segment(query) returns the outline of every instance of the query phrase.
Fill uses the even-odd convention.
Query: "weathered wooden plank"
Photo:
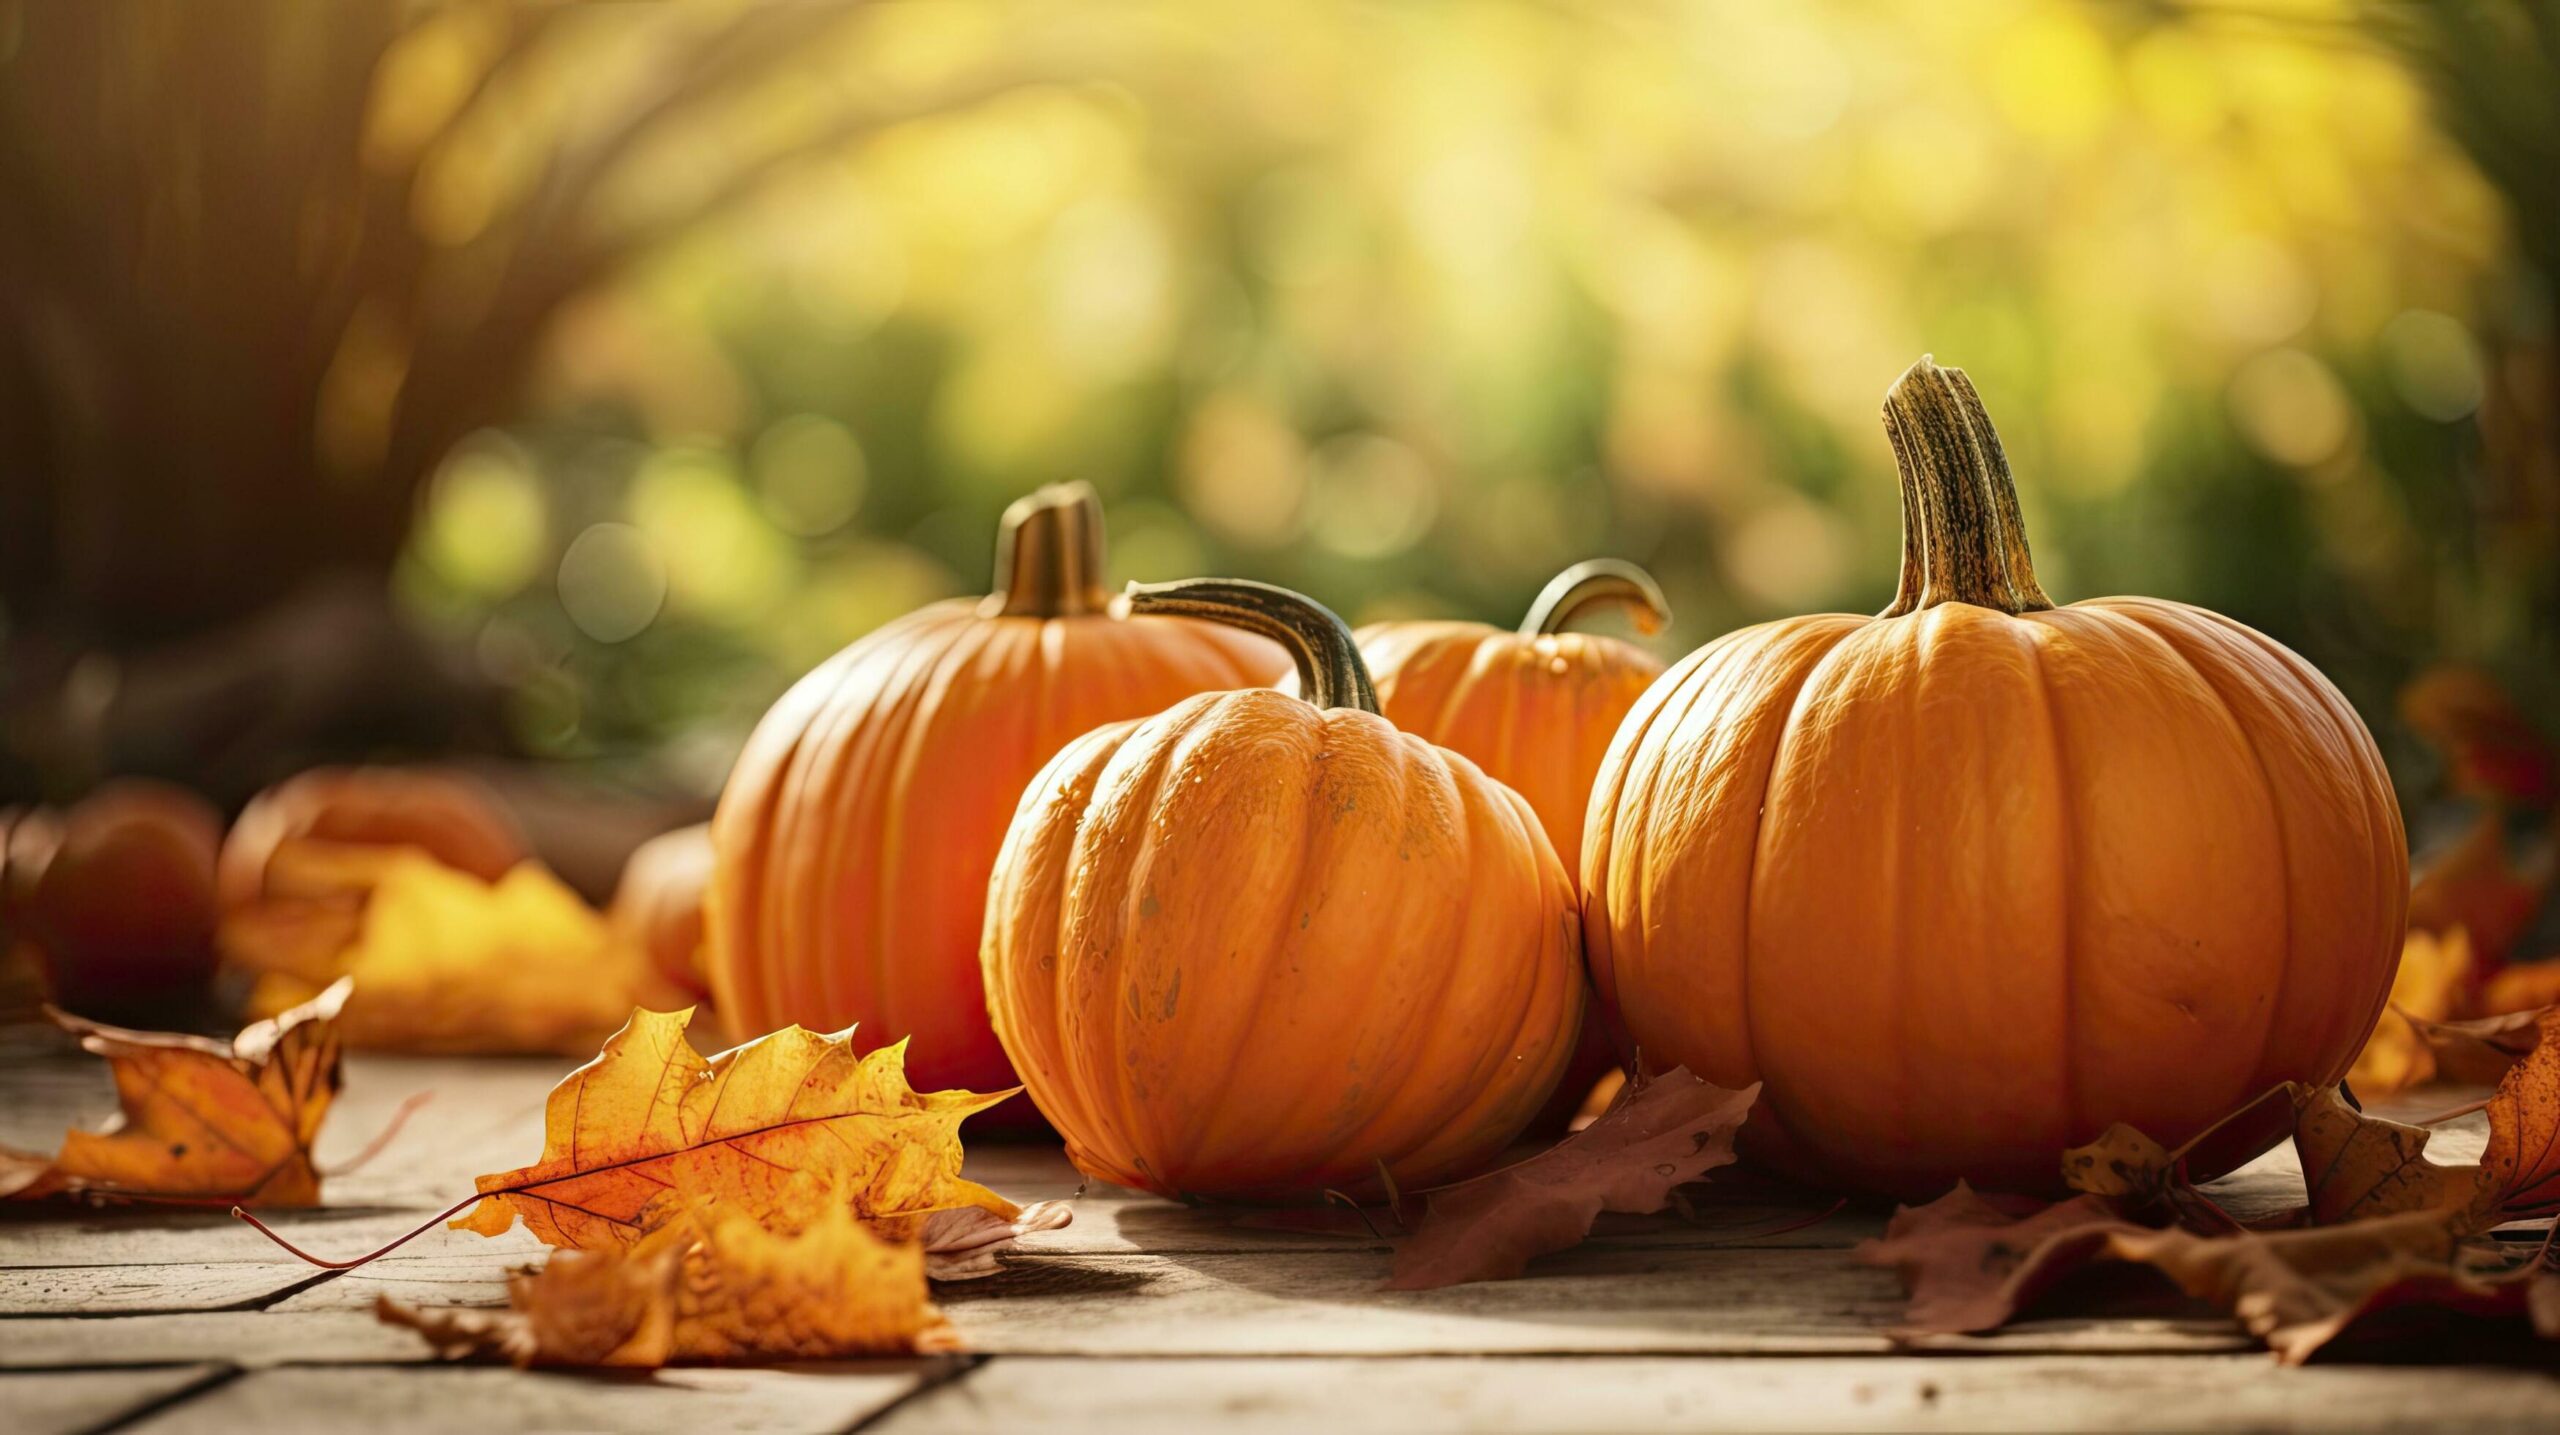
[[[0,1269],[39,1266],[94,1265],[143,1266],[245,1263],[272,1264],[291,1260],[273,1242],[227,1213],[208,1211],[155,1211],[129,1207],[0,1220]],[[351,1258],[377,1248],[415,1229],[435,1211],[324,1208],[310,1211],[264,1211],[261,1218],[288,1239],[325,1259]],[[399,1249],[404,1254],[435,1254],[451,1249],[496,1252],[517,1260],[534,1258],[544,1247],[521,1228],[494,1239],[437,1227]]]
[[[321,1273],[302,1263],[261,1265],[235,1261],[227,1264],[189,1265],[23,1267],[0,1270],[0,1316],[234,1310],[257,1306]]]
[[[0,1422],[18,1435],[69,1435],[102,1428],[193,1388],[214,1381],[226,1372],[222,1365],[202,1364],[157,1369],[29,1372],[0,1375]]]
[[[0,1325],[0,1369],[42,1369],[70,1366],[134,1366],[217,1360],[250,1367],[292,1363],[381,1363],[430,1360],[428,1346],[412,1332],[383,1325],[368,1312],[336,1311],[307,1313],[251,1312],[150,1314],[95,1318],[45,1317],[14,1319]]]
[[[1119,1435],[1215,1429],[1240,1435],[1322,1429],[1330,1435],[1446,1429],[1493,1432],[1574,1429],[1866,1430],[2298,1430],[2330,1432],[2420,1425],[2466,1431],[2560,1428],[2560,1382],[2535,1372],[2489,1368],[2276,1367],[2263,1355],[2116,1358],[1662,1359],[1581,1358],[1078,1360],[999,1358],[896,1409],[875,1431],[959,1434],[1107,1428]]]
[[[1893,1348],[1883,1333],[1902,1309],[1895,1278],[1821,1250],[1677,1251],[1587,1247],[1546,1261],[1532,1277],[1425,1292],[1381,1292],[1388,1258],[1371,1252],[1319,1252],[1283,1260],[1261,1255],[1020,1257],[1000,1276],[936,1291],[971,1349],[996,1354],[1105,1355],[1363,1355],[1498,1353],[1885,1353]],[[2244,1348],[2248,1343],[2227,1321],[2158,1285],[2111,1293],[2104,1316],[2028,1320],[1965,1349],[2179,1352]]]
[[[458,1249],[420,1257],[391,1256],[307,1287],[272,1307],[279,1312],[326,1311],[371,1311],[380,1297],[386,1296],[415,1306],[497,1306],[506,1304],[506,1282],[510,1273],[528,1264],[539,1264],[544,1257]]]
[[[650,1375],[531,1372],[488,1366],[421,1366],[386,1379],[383,1372],[339,1367],[296,1367],[254,1371],[171,1407],[129,1428],[158,1435],[255,1430],[267,1433],[364,1431],[371,1435],[467,1430],[482,1435],[565,1430],[696,1430],[731,1435],[848,1430],[952,1369],[931,1361],[885,1361],[783,1369],[675,1370]]]
[[[470,1193],[475,1175],[510,1169],[538,1158],[543,1142],[543,1105],[549,1089],[578,1063],[562,1058],[457,1059],[351,1054],[346,1061],[345,1086],[317,1148],[324,1167],[351,1159],[380,1133],[406,1099],[427,1092],[428,1099],[370,1163],[326,1182],[326,1196],[333,1205],[439,1209]]]

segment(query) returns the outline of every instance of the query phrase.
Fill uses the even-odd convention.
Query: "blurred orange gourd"
[[[1682,1064],[1720,1084],[1767,1083],[1743,1145],[1801,1177],[1875,1192],[1933,1196],[1956,1178],[2015,1190],[2056,1187],[2059,1153],[2122,1121],[2173,1147],[2280,1080],[2326,1083],[2343,1075],[2380,1011],[2398,956],[2409,881],[2400,813],[2374,743],[2354,711],[2323,676],[2281,645],[2214,613],[2152,598],[2107,598],[2056,608],[2035,582],[2007,462],[1970,381],[1923,358],[1892,388],[1884,417],[1902,473],[1905,537],[1901,591],[1881,616],[1818,615],[1739,630],[1690,655],[1649,691],[1623,725],[1595,788],[1582,858],[1586,940],[1594,981],[1650,1065]],[[2259,1129],[2197,1153],[2199,1178],[2246,1157]]]
[[[268,894],[268,868],[281,844],[300,839],[356,845],[414,847],[446,866],[493,883],[530,854],[524,833],[489,786],[461,771],[426,767],[369,766],[312,768],[268,788],[249,801],[223,842],[218,875],[223,906],[236,909]]]
[[[1201,580],[1131,590],[1133,608],[1248,626],[1291,647],[1305,698],[1268,690],[1196,696],[1146,720],[1105,727],[1070,744],[1024,793],[989,890],[984,959],[990,1011],[1023,1080],[1086,1174],[1165,1195],[1282,1201],[1378,1190],[1383,1178],[1422,1187],[1470,1172],[1500,1151],[1547,1098],[1571,1054],[1585,1007],[1572,885],[1528,802],[1465,759],[1387,722],[1349,632],[1329,612],[1298,595],[1252,583]]]
[[[1546,585],[1517,631],[1466,621],[1404,621],[1365,625],[1354,634],[1375,682],[1382,713],[1397,728],[1464,755],[1528,800],[1569,874],[1576,871],[1591,786],[1622,719],[1665,665],[1636,644],[1607,636],[1561,631],[1566,623],[1598,606],[1624,609],[1644,634],[1658,633],[1669,620],[1668,606],[1650,575],[1628,562],[1595,558],[1567,569]],[[1573,1063],[1535,1128],[1561,1128],[1597,1081],[1619,1058],[1596,1010],[1586,1026]]]
[[[700,957],[704,933],[703,903],[714,860],[708,824],[698,824],[660,834],[639,845],[626,860],[606,914],[618,939],[641,953],[652,971],[692,997],[709,995]]]
[[[799,681],[760,722],[732,772],[711,825],[715,864],[706,909],[706,970],[722,1020],[742,1039],[793,1023],[825,1032],[856,1024],[862,1050],[913,1037],[906,1064],[919,1089],[999,1090],[1015,1082],[987,1020],[977,956],[988,874],[1024,784],[1070,739],[1106,723],[1154,712],[1196,693],[1269,683],[1287,660],[1267,641],[1217,625],[1116,613],[1103,590],[1102,512],[1089,486],[1046,488],[1009,509],[999,541],[997,594],[932,604],[861,639]]]

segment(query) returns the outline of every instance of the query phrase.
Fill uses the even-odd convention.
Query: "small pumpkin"
[[[1287,591],[1239,581],[1201,580],[1129,590],[1133,611],[1201,618],[1263,632],[1291,649],[1304,699],[1270,689],[1194,696],[1146,720],[1109,725],[1070,743],[1025,791],[990,884],[983,956],[990,1013],[1021,1078],[1087,1175],[1171,1196],[1283,1202],[1398,1185],[1426,1186],[1478,1168],[1517,1134],[1553,1088],[1571,1052],[1584,1007],[1572,885],[1528,802],[1466,759],[1389,724],[1348,630],[1324,608]]]
[[[704,932],[703,902],[714,860],[708,824],[697,824],[656,835],[633,850],[626,860],[608,908],[608,918],[618,940],[643,955],[651,971],[694,999],[710,995],[700,959]]]
[[[83,1014],[155,1012],[199,994],[215,969],[216,856],[222,833],[220,815],[206,800],[183,788],[144,778],[110,782],[69,809],[57,825],[39,817],[12,824],[8,884],[20,889],[12,927],[38,951],[57,1004]]]
[[[530,854],[524,833],[486,783],[458,770],[427,767],[366,766],[313,768],[268,788],[248,802],[222,844],[218,883],[224,908],[235,909],[269,895],[267,869],[282,843],[300,839],[360,845],[415,847],[447,866],[493,883]]]
[[[1660,632],[1670,618],[1667,604],[1651,576],[1633,563],[1596,558],[1567,568],[1546,586],[1517,630],[1464,621],[1405,621],[1365,625],[1354,634],[1377,687],[1383,715],[1399,729],[1465,755],[1528,800],[1569,873],[1578,871],[1583,825],[1591,786],[1621,721],[1665,665],[1644,647],[1613,637],[1564,631],[1566,623],[1599,607],[1623,609],[1646,636]],[[1615,1044],[1596,1010],[1587,1022],[1574,1060],[1534,1129],[1561,1129],[1599,1079],[1619,1062]]]
[[[864,1049],[912,1036],[906,1067],[919,1089],[998,1090],[1016,1084],[987,1020],[976,957],[988,875],[1023,785],[1069,740],[1102,724],[1152,713],[1195,693],[1270,682],[1287,662],[1269,641],[1221,626],[1115,612],[1103,589],[1102,510],[1088,485],[1047,487],[1008,509],[999,539],[995,595],[935,603],[864,637],[800,680],[759,723],[730,776],[711,824],[715,866],[706,907],[706,970],[721,1017],[742,1039],[795,1023],[822,1032],[857,1024]]]
[[[2397,961],[2408,885],[2402,818],[2372,739],[2350,705],[2312,666],[2267,637],[2204,609],[2136,596],[2054,607],[2035,578],[2006,459],[1971,381],[1924,358],[1890,390],[1884,419],[1901,471],[1905,533],[1900,591],[1879,617],[1823,614],[1727,634],[1675,666],[1630,713],[1597,780],[1582,853],[1586,942],[1595,983],[1650,1064],[1683,1064],[1721,1084],[1766,1083],[1744,1142],[1762,1158],[1815,1181],[1910,1197],[1935,1194],[1956,1178],[2016,1190],[2051,1190],[2062,1151],[2124,1121],[2173,1146],[2282,1079],[2324,1083],[2342,1076],[2378,1015]],[[2199,1177],[2254,1154],[2242,1140],[2199,1152]]]

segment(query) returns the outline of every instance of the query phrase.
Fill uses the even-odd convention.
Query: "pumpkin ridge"
[[[2285,997],[2295,972],[2296,926],[2292,888],[2293,857],[2284,819],[2284,793],[2279,789],[2254,732],[2222,686],[2173,634],[2172,628],[2147,621],[2134,610],[2109,604],[2100,609],[2152,635],[2165,645],[2214,697],[2249,752],[2273,820],[2279,871],[2283,879],[2280,885],[2284,960],[2276,975],[2267,1006],[2270,1026],[2276,1013],[2286,1009]],[[2277,1079],[2266,1066],[2273,1044],[2270,1031],[2261,1029],[2259,1059],[2243,1089],[2233,1094],[2234,1106],[2266,1090]]]
[[[2075,890],[2073,855],[2083,846],[2067,794],[2072,791],[2071,762],[2052,695],[2046,663],[2045,642],[2055,631],[2040,612],[2027,615],[2027,646],[2035,666],[2034,686],[2040,715],[2047,729],[2060,812],[2059,834],[2054,853],[2060,877],[2055,886],[2060,902],[2057,918],[2061,944],[2060,961],[2062,1009],[2057,1020],[2061,1063],[2055,1079],[2060,1096],[2063,1134],[2068,1142],[2082,1137],[2079,1084],[2071,1057],[2071,1034],[2078,987],[2079,944],[2074,940],[2072,919]]]
[[[894,1040],[914,1035],[914,1003],[907,989],[913,958],[898,940],[900,881],[908,847],[904,835],[916,778],[927,768],[922,756],[957,674],[968,671],[1007,624],[985,621],[960,627],[908,695],[896,739],[887,752],[875,858],[869,875],[873,901],[868,915],[873,941],[869,971],[873,1014],[851,1013],[858,1021],[868,1016],[891,1029],[873,1035]],[[842,985],[843,962],[831,960],[820,966],[820,976],[836,983],[829,991],[831,1009],[841,1010],[852,1004]]]
[[[1144,1104],[1137,1099],[1129,1055],[1126,1003],[1107,1002],[1109,1043],[1071,1040],[1069,1061],[1079,1069],[1080,1085],[1110,1091],[1112,1103],[1092,1103],[1100,1126],[1127,1161],[1140,1162],[1155,1148],[1138,1122]],[[1157,835],[1151,822],[1125,867],[1134,876],[1109,941],[1102,946],[1104,961],[1088,984],[1103,991],[1123,990],[1132,945],[1129,918],[1146,885],[1144,877]],[[1167,715],[1176,717],[1159,736],[1143,732],[1153,719],[1130,734],[1132,741],[1143,735],[1154,739],[1144,748],[1143,799],[1131,798],[1131,810],[1152,811],[1171,770],[1178,764],[1184,738],[1217,699],[1186,712],[1176,709]],[[1083,853],[1093,829],[1085,819],[1093,812],[1089,802],[1079,813],[1076,848]],[[1097,1063],[1109,1067],[1107,1080],[1096,1083],[1091,1067]],[[1171,1182],[1174,1173],[1149,1171],[1161,1182]],[[1088,855],[1080,865],[1096,863]]]

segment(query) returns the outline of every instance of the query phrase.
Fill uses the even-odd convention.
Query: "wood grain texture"
[[[67,1435],[106,1428],[138,1412],[218,1380],[227,1373],[223,1365],[201,1364],[141,1370],[45,1371],[0,1375],[0,1422],[15,1435]]]
[[[2334,1432],[2425,1426],[2480,1431],[2548,1430],[2560,1423],[2560,1382],[2531,1371],[2473,1368],[2275,1367],[2262,1354],[2179,1357],[2055,1358],[1758,1359],[1120,1360],[996,1360],[903,1406],[872,1429],[901,1435],[1109,1429],[1116,1435],[1182,1434],[1213,1427],[1224,1435],[1321,1430],[1330,1435],[1457,1429],[1481,1432],[1711,1428],[1736,1431],[2287,1430]]]
[[[46,1317],[13,1319],[0,1324],[0,1370],[38,1370],[69,1367],[130,1367],[217,1361],[253,1368],[286,1364],[379,1364],[432,1362],[432,1352],[414,1333],[382,1324],[369,1311],[279,1312],[270,1310],[255,1313],[197,1312],[92,1318]]]
[[[523,1372],[504,1367],[431,1366],[400,1370],[392,1379],[377,1371],[352,1368],[286,1368],[252,1372],[128,1428],[160,1435],[253,1430],[267,1433],[365,1431],[370,1435],[462,1431],[491,1435],[541,1431],[694,1430],[730,1435],[786,1435],[847,1430],[908,1395],[949,1367],[921,1361],[885,1361],[774,1370],[675,1370],[650,1375]]]

